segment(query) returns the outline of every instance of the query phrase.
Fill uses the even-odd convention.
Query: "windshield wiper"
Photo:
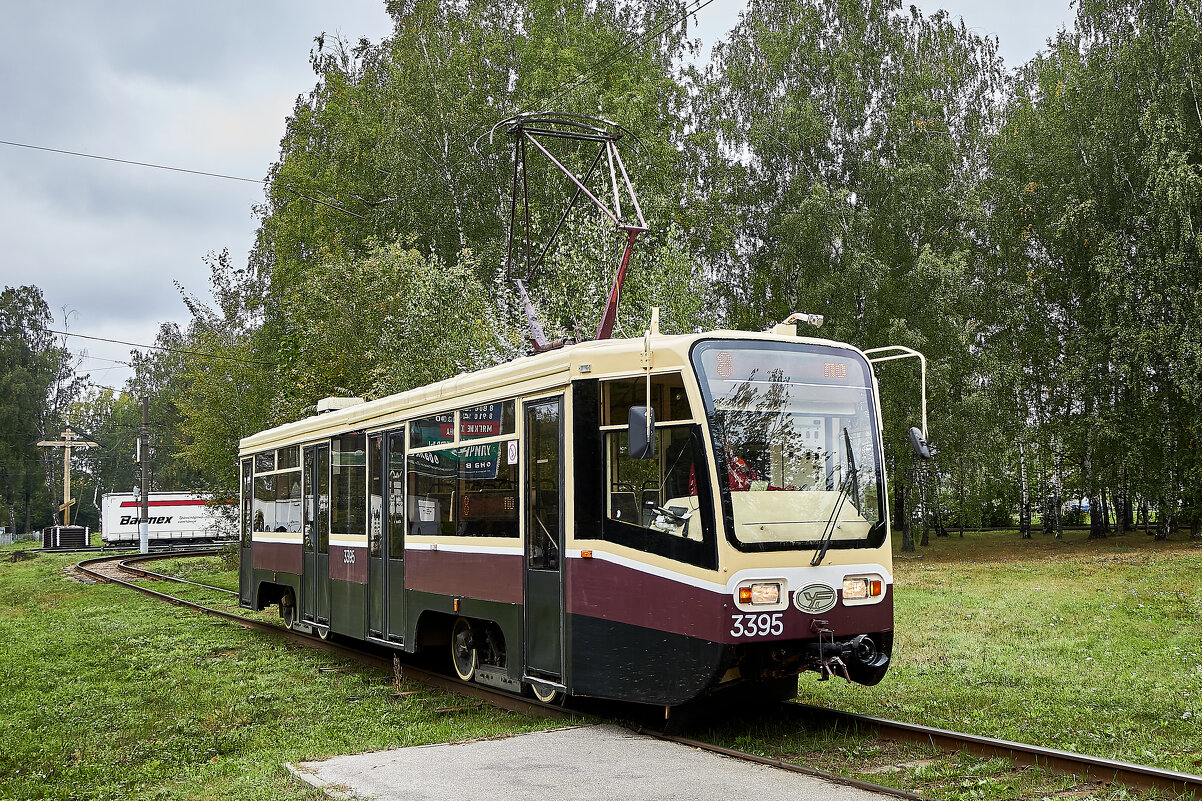
[[[849,471],[841,480],[838,489],[838,495],[821,537],[819,550],[811,560],[811,567],[820,565],[829,549],[838,521],[839,512],[848,495],[848,488],[852,489],[855,497],[859,498],[858,476],[852,451],[848,429],[845,426],[843,430],[847,452]]]

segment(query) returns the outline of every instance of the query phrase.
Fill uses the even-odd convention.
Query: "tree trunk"
[[[963,539],[965,528],[965,506],[966,502],[965,495],[965,488],[962,480],[957,488],[959,501],[959,537]],[[960,475],[963,476],[962,470]]]
[[[1055,485],[1053,489],[1053,499],[1055,514],[1055,538],[1059,540],[1063,538],[1063,521],[1062,517],[1063,499],[1062,495],[1063,479],[1062,459],[1059,451],[1055,451],[1055,471],[1054,475]]]
[[[1104,516],[1100,497],[1100,493],[1094,493],[1087,497],[1090,505],[1090,525],[1088,539],[1093,540],[1106,538],[1106,534],[1104,524]]]
[[[1154,536],[1154,540],[1159,541],[1167,540],[1169,535],[1169,520],[1165,513],[1166,504],[1163,498],[1157,498],[1158,510]]]
[[[903,528],[906,517],[904,500],[906,492],[906,485],[903,471],[899,469],[896,474],[895,481],[893,513],[893,529],[900,530]]]
[[[895,518],[900,517],[901,521],[902,540],[901,551],[905,553],[911,553],[915,551],[915,546],[911,524],[910,516],[906,510],[906,498],[908,491],[906,482],[899,482],[895,492]]]
[[[942,516],[942,510],[939,491],[940,479],[937,466],[932,464],[933,482],[933,489],[934,503],[933,508],[935,532],[937,537],[949,537]]]
[[[919,485],[919,492],[920,504],[922,511],[921,517],[922,527],[922,531],[919,544],[925,547],[929,546],[930,517],[929,500],[929,472],[924,465]]]
[[[1020,506],[1020,522],[1019,527],[1022,540],[1031,539],[1031,513],[1030,494],[1027,481],[1025,451],[1024,445],[1020,441],[1019,449],[1020,485],[1021,489]]]

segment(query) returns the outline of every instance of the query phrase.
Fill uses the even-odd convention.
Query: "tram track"
[[[1180,798],[1202,799],[1202,777],[1109,759],[796,703],[786,702],[772,708],[771,714],[782,716],[799,726],[844,728],[885,740],[924,744],[944,753],[965,753],[988,759],[1001,758],[1019,766],[1034,766],[1059,774],[1079,776],[1092,781],[1117,784],[1136,790],[1168,793]],[[132,577],[178,583],[236,595],[235,591],[183,579],[139,567],[140,563],[173,558],[217,555],[218,549],[127,555],[109,555],[82,561],[75,567],[98,582],[115,583],[162,601],[187,608],[314,649],[330,652],[428,686],[481,701],[507,710],[558,720],[576,718],[572,710],[461,681],[399,660],[395,654],[388,655],[330,640],[323,640],[282,626],[179,598],[96,568],[103,563],[117,562],[116,569]],[[635,731],[663,740],[735,758],[800,773],[894,797],[920,800],[925,797],[895,788],[685,737],[653,726],[633,724]]]
[[[237,594],[225,588],[190,581],[137,567],[138,563],[172,558],[217,555],[218,548],[205,551],[177,552],[172,553],[106,556],[79,562],[76,569],[100,583],[114,583],[156,599],[229,621],[248,629],[260,631],[309,648],[333,653],[373,667],[391,671],[396,675],[445,691],[477,699],[507,710],[562,720],[574,717],[570,710],[491,689],[481,685],[464,683],[414,665],[399,662],[394,654],[387,656],[381,653],[351,646],[334,640],[324,640],[271,623],[186,600],[116,576],[97,568],[101,563],[116,562],[116,569],[132,576],[192,585],[216,591]]]
[[[1128,788],[1202,799],[1202,776],[1189,774],[1060,750],[879,718],[797,703],[783,703],[783,714],[797,720],[824,726],[845,728],[864,733],[870,733],[882,739],[928,745],[944,753],[959,752],[989,759],[1000,758],[1019,766],[1032,766],[1060,774],[1081,776],[1098,782],[1119,784]]]

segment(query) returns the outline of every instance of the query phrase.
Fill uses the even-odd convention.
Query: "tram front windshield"
[[[828,542],[830,548],[877,547],[884,539],[881,465],[869,366],[858,354],[839,348],[747,341],[712,341],[699,343],[693,353],[711,426],[728,530],[735,545],[746,550],[817,548]]]

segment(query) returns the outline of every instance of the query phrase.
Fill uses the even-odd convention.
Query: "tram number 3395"
[[[343,560],[344,564],[355,564],[355,552],[351,549],[347,549],[343,550]]]
[[[734,637],[746,637],[776,635],[783,634],[783,626],[782,613],[764,613],[760,614],[732,614],[732,628],[729,634]]]

